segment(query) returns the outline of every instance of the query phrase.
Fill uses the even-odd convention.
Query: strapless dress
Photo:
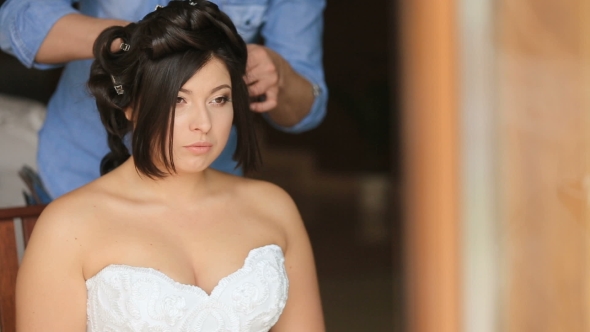
[[[269,331],[279,318],[286,304],[289,284],[284,264],[284,257],[281,247],[271,244],[251,250],[240,269],[219,281],[210,294],[196,286],[184,284],[175,281],[160,271],[150,268],[121,265],[108,265],[97,274],[86,281],[87,293],[87,332],[140,332],[212,331],[235,332],[254,332]]]

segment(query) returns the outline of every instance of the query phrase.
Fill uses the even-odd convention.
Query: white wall
[[[19,206],[26,205],[21,191],[26,188],[23,181],[18,177],[18,171],[24,164],[36,169],[36,161],[37,133],[41,126],[45,116],[45,107],[39,102],[11,97],[4,95],[0,95],[0,207]]]

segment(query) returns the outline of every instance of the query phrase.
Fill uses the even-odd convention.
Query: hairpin
[[[118,95],[122,95],[124,94],[124,90],[122,85],[116,83],[115,79],[113,75],[110,75],[113,83],[114,87],[115,90]]]
[[[189,1],[189,4],[193,6],[197,5],[197,2],[191,1]]]
[[[155,11],[159,9],[164,8],[164,7],[160,5],[156,5],[154,11]]]
[[[121,43],[119,48],[123,51],[127,52],[128,50],[129,52],[130,46],[130,45],[123,42],[124,43]]]

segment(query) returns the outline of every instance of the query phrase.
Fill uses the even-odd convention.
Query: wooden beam
[[[403,127],[404,201],[406,252],[406,327],[409,332],[460,332],[460,253],[459,244],[461,232],[459,216],[458,187],[458,137],[459,127],[457,55],[457,18],[455,1],[406,0],[401,3],[400,17],[402,34],[401,41],[403,81]]]

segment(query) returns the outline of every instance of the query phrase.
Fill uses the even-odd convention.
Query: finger
[[[261,46],[257,44],[249,43],[247,45],[246,43],[247,51],[248,53],[253,52],[260,48]]]
[[[279,75],[276,71],[274,71],[263,73],[252,75],[248,75],[250,81],[249,86],[256,86],[262,91],[258,91],[261,92],[265,91],[271,87],[276,86],[278,87],[279,81]]]
[[[263,81],[258,81],[248,86],[248,91],[250,96],[257,96],[261,95],[266,94],[268,90],[272,87],[272,84],[268,84]]]
[[[259,52],[254,52],[252,55],[248,54],[248,60],[246,68],[246,73],[255,76],[262,76],[272,74],[278,75],[278,69],[276,64],[266,50],[267,49],[263,49]]]
[[[119,38],[115,38],[111,43],[111,49],[110,47],[111,53],[116,53],[122,50],[120,48],[123,41],[123,39]]]
[[[261,79],[266,75],[262,69],[261,66],[257,66],[246,70],[246,73],[244,77],[247,84],[251,84]]]
[[[267,98],[265,93],[261,95],[255,96],[250,96],[249,101],[250,99],[250,103],[256,103],[265,102]]]
[[[249,68],[255,67],[261,63],[263,58],[265,57],[266,53],[260,45],[252,44],[247,44],[247,52],[248,54],[246,70],[249,70]]]
[[[276,89],[271,89],[267,92],[266,96],[266,100],[262,102],[258,102],[252,103],[250,105],[251,110],[255,112],[265,112],[275,109],[278,104],[277,98],[278,94],[278,90]]]
[[[261,80],[269,79],[273,79],[273,76],[276,76],[276,79],[278,79],[278,75],[273,65],[268,63],[264,64],[261,64],[251,68],[246,71],[244,78],[247,84],[251,84]]]
[[[243,78],[247,85],[250,85],[256,83],[259,79],[259,77],[252,73],[247,71]]]
[[[260,113],[262,113],[270,111],[276,108],[277,104],[276,100],[267,100],[267,101],[259,103],[251,103],[250,105],[250,109],[255,112]]]
[[[250,85],[255,83],[258,80],[253,77],[248,75],[244,75],[243,78],[244,82],[245,80],[246,85]]]

